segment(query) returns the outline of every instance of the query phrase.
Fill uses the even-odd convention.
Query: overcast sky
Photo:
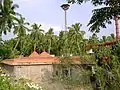
[[[30,22],[31,23],[35,23],[42,24],[42,28],[44,28],[46,32],[50,27],[54,28],[55,35],[56,34],[58,34],[60,30],[64,30],[64,11],[60,8],[61,4],[65,3],[66,0],[14,0],[17,5],[18,3],[19,7],[16,11],[22,14],[26,19],[26,21]],[[84,37],[90,37],[88,36],[92,35],[88,30],[88,29],[87,25],[91,17],[92,13],[92,9],[94,8],[90,3],[87,3],[82,5],[73,4],[75,5],[70,5],[70,7],[68,11],[67,12],[67,20],[68,26],[69,26],[77,22],[80,22],[82,25],[81,30],[87,31],[86,32],[86,36]],[[103,35],[108,35],[112,33],[114,33],[115,29],[114,30],[114,25],[109,25],[107,29],[101,29],[101,31],[98,35],[100,38]],[[4,34],[3,38],[6,39],[12,38],[13,36],[10,32],[6,37]]]

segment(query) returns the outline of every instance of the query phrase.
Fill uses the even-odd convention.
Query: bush
[[[2,73],[4,72],[0,69],[0,90],[43,90],[43,88],[37,84],[32,83],[34,82],[28,82],[30,81],[23,79],[25,78],[22,78],[18,80],[12,79],[12,77],[9,77],[11,76],[4,74],[6,73]]]

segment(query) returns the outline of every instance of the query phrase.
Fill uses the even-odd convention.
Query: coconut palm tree
[[[29,31],[29,28],[28,30],[27,25],[29,25],[29,23],[27,22],[25,22],[25,18],[24,18],[21,16],[17,24],[16,22],[14,25],[14,31],[13,32],[16,36],[17,34],[17,39],[18,39],[16,44],[14,48],[15,50],[18,45],[19,44],[21,51],[23,46],[22,43],[24,41],[24,37],[25,37],[27,31]],[[22,51],[21,52],[22,54]]]
[[[55,35],[54,34],[52,38],[51,49],[51,54],[53,54],[59,56],[59,47],[58,49],[59,45],[58,43],[59,41],[59,36]]]
[[[91,45],[94,45],[99,44],[99,39],[97,35],[95,34],[94,34],[89,38],[89,42],[87,42]]]
[[[59,55],[61,56],[64,55],[65,56],[66,55],[66,51],[68,51],[68,48],[65,47],[69,47],[67,45],[69,44],[65,44],[66,39],[67,39],[69,38],[66,38],[66,34],[65,31],[60,31],[59,35],[58,46]],[[67,40],[67,41],[68,41],[69,40]]]
[[[42,28],[41,30],[41,25],[39,25],[35,23],[32,25],[31,24],[32,29],[31,30],[31,35],[30,33],[31,39],[32,41],[34,46],[34,50],[36,50],[36,46],[38,45],[40,40],[42,39],[44,34],[43,35],[44,30]],[[41,43],[41,42],[40,41],[40,43]]]
[[[27,56],[31,54],[31,51],[33,51],[33,41],[30,34],[28,34],[24,36],[24,39],[22,43],[23,47],[22,45],[22,55]]]
[[[25,35],[26,35],[26,31],[30,31],[29,30],[27,27],[28,24],[29,26],[29,23],[27,22],[25,22],[25,18],[24,18],[21,16],[17,24],[16,22],[14,28],[15,28],[13,32],[13,33],[19,37],[21,37]]]
[[[73,24],[70,28],[69,26],[69,35],[68,33],[69,38],[69,42],[67,42],[71,44],[68,44],[72,47],[69,47],[73,50],[69,50],[75,53],[76,50],[76,55],[80,55],[81,51],[82,53],[83,45],[84,45],[83,42],[85,32],[83,31],[81,31],[81,26],[83,26],[79,23],[77,23]]]
[[[19,7],[17,4],[13,4],[13,1],[11,0],[1,0],[0,3],[0,34],[4,33],[5,34],[6,34],[8,30],[10,33],[10,30],[14,24],[14,22],[18,22],[19,21],[18,17],[15,16],[19,15],[21,15],[17,13],[16,14],[15,9]]]
[[[16,44],[17,41],[15,37],[14,39],[7,40],[6,39],[2,45],[2,47],[0,51],[3,53],[1,54],[4,59],[7,58],[14,58],[15,56],[20,54],[19,50],[17,49],[14,50],[14,48]]]
[[[45,39],[46,39],[46,42],[47,42],[46,45],[48,45],[48,53],[50,53],[51,49],[53,38],[54,36],[53,28],[50,28],[48,31],[48,32],[45,33]],[[48,44],[47,44],[48,43]]]

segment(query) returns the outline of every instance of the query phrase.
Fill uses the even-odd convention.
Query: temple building
[[[53,70],[53,63],[58,62],[59,62],[59,59],[56,57],[52,56],[46,52],[44,50],[40,55],[35,51],[28,57],[21,57],[13,59],[3,60],[2,63],[2,67],[5,71],[7,73],[12,76],[16,77],[21,78],[23,77],[31,80],[36,82],[37,81],[41,81],[42,77],[44,77],[45,73],[47,73],[52,74]]]
[[[72,66],[74,67],[70,68],[67,68],[63,67],[63,69],[61,69],[58,67],[62,64],[61,63],[60,57],[56,57],[52,55],[51,55],[45,51],[44,51],[40,54],[38,54],[35,50],[31,55],[27,57],[23,57],[21,56],[18,58],[2,60],[2,67],[5,71],[5,73],[9,74],[9,75],[14,77],[17,78],[25,78],[33,81],[34,82],[38,83],[41,82],[46,79],[49,79],[55,75],[56,75],[60,74],[69,76],[72,75],[73,75],[74,77],[75,73],[79,73],[80,72],[80,68],[78,68],[79,65],[79,67],[83,66],[86,67],[86,64],[82,64],[78,61],[80,61],[80,57],[78,56],[71,56],[71,60],[73,61]]]

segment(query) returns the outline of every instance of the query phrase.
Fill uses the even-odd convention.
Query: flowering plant
[[[4,71],[0,68],[0,90],[43,90],[43,88],[37,84],[36,84],[32,82],[30,82],[26,80],[24,78],[22,79],[18,79],[20,80],[11,79],[13,78],[8,75],[2,72]]]

